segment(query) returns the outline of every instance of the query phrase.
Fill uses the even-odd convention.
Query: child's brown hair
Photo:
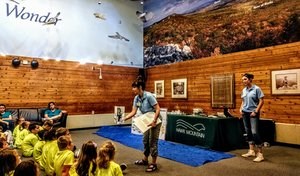
[[[57,141],[57,144],[60,151],[67,149],[68,149],[68,146],[70,146],[72,142],[70,138],[71,137],[64,136],[60,136]]]

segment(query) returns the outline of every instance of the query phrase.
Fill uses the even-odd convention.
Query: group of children
[[[50,176],[112,176],[123,176],[122,170],[120,165],[114,162],[115,148],[114,144],[110,141],[104,143],[97,152],[97,145],[93,141],[89,141],[83,144],[78,156],[74,155],[76,148],[72,143],[72,139],[68,129],[62,127],[57,129],[53,128],[53,122],[50,120],[46,120],[42,126],[35,123],[30,123],[24,120],[21,116],[17,121],[17,125],[14,129],[12,134],[13,138],[13,146],[8,144],[7,139],[8,135],[4,134],[0,139],[0,176],[8,176],[12,175],[17,176],[38,176],[41,174],[40,170],[44,171],[45,175]],[[21,162],[20,157],[16,149],[19,149],[23,157],[33,157],[33,159],[29,159]]]

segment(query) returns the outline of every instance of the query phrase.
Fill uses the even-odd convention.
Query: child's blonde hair
[[[97,164],[99,168],[103,168],[107,169],[109,166],[109,162],[113,160],[115,155],[115,149],[116,151],[114,144],[110,141],[105,142],[101,147],[100,147],[98,156],[97,160]]]

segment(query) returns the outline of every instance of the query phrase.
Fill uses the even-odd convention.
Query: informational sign
[[[165,140],[166,133],[167,123],[167,109],[165,108],[161,108],[160,110],[160,114],[162,118],[162,122],[159,136],[159,139]]]
[[[125,107],[123,106],[115,106],[114,109],[114,122],[117,124],[121,124],[125,122],[121,120],[125,117]]]

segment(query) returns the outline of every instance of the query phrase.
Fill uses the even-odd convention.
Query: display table
[[[215,150],[226,151],[242,147],[244,143],[243,132],[239,122],[239,119],[235,118],[212,118],[197,116],[179,115],[167,114],[167,127],[166,140],[191,145],[197,145],[213,149]]]

